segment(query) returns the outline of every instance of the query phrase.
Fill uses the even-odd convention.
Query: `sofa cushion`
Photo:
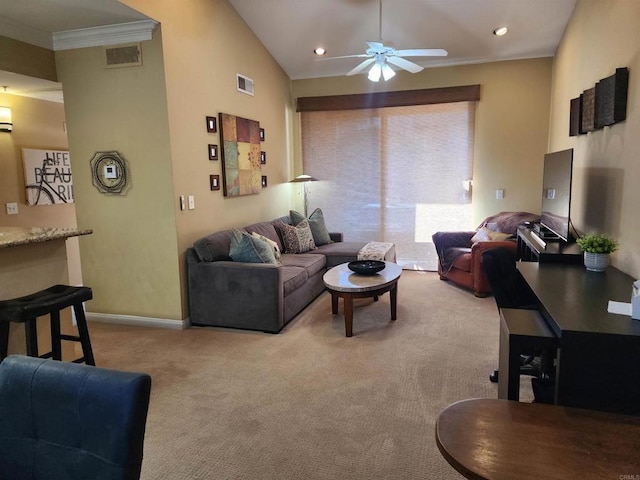
[[[283,291],[284,297],[285,297],[302,286],[307,281],[309,277],[305,268],[296,266],[283,266],[282,269]]]
[[[319,246],[333,242],[326,226],[322,210],[317,207],[307,219],[309,223],[310,227],[316,246]],[[296,225],[300,224],[306,218],[300,213],[291,209],[290,216],[293,224]]]
[[[224,230],[212,234],[197,240],[194,244],[194,248],[199,260],[208,262],[220,260],[229,260],[230,241],[233,234],[232,230]]]
[[[245,230],[251,233],[256,233],[276,242],[280,252],[284,251],[283,244],[279,235],[276,231],[274,224],[271,222],[260,222],[244,227],[244,231]]]
[[[456,255],[455,259],[453,262],[452,268],[453,268],[467,272],[471,272],[472,258],[470,249],[466,248],[457,248],[455,247],[448,250],[447,254]]]
[[[280,231],[284,245],[284,253],[304,253],[316,249],[316,245],[315,245],[308,221],[306,219],[296,226],[288,225],[281,223],[276,224],[276,228]]]
[[[230,246],[229,255],[235,262],[262,263],[268,263],[273,264],[277,263],[274,254],[273,247],[267,242],[251,236],[248,232],[234,229],[233,234],[230,240]]]
[[[305,253],[301,254],[285,254],[281,256],[281,262],[283,266],[296,266],[305,268],[309,277],[311,277],[321,271],[325,270],[326,263],[326,259],[324,255],[319,255],[315,253]]]
[[[340,264],[355,261],[358,253],[366,244],[366,242],[336,242],[323,245],[314,250],[314,255],[319,253],[325,256],[326,260],[326,268],[328,269]]]

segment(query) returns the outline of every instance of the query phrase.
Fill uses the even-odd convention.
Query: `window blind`
[[[452,103],[353,110],[311,111],[301,113],[302,144],[304,172],[320,180],[309,185],[309,212],[318,207],[322,208],[329,230],[345,232],[346,241],[378,241],[395,243],[399,265],[406,269],[436,270],[438,262],[430,236],[438,230],[471,229],[471,192],[465,189],[472,172],[475,102],[456,102]]]

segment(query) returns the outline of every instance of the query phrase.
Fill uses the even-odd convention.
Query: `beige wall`
[[[179,320],[188,316],[184,269],[184,252],[197,238],[220,229],[272,218],[288,213],[291,187],[287,182],[293,173],[290,136],[292,116],[289,79],[225,0],[193,0],[187,8],[172,0],[126,0],[126,4],[161,22],[152,41],[142,42],[143,66],[104,70],[102,63],[102,48],[84,48],[56,53],[58,75],[64,87],[70,150],[73,157],[80,159],[76,191],[79,226],[96,232],[82,246],[83,270],[86,284],[95,289],[90,312]],[[259,194],[237,198],[224,198],[221,191],[212,192],[209,188],[209,174],[222,174],[220,161],[208,161],[207,144],[220,144],[218,134],[206,133],[205,116],[229,113],[259,121],[266,133],[267,164],[262,167],[270,186]],[[125,196],[105,196],[91,185],[89,162],[95,151],[118,150],[129,161],[132,187]],[[255,80],[255,95],[250,97],[235,89],[236,71]],[[179,211],[179,195],[195,195],[195,210]]]
[[[416,74],[400,72],[389,82],[372,83],[363,75],[292,81],[294,97],[363,93],[391,90],[406,90],[477,84],[481,84],[481,99],[477,104],[476,117],[473,186],[473,210],[474,222],[478,223],[487,216],[502,211],[527,211],[539,213],[542,175],[542,164],[547,145],[552,60],[548,58],[491,63],[475,65],[426,69]],[[500,188],[505,190],[504,200],[495,200],[495,190]],[[301,151],[298,143],[295,151]]]
[[[43,79],[53,81],[57,81],[55,58],[54,53],[50,50],[6,37],[0,35],[0,70],[7,71],[19,74]]]
[[[82,265],[85,283],[94,290],[94,298],[89,308],[91,312],[140,316],[177,320],[182,318],[179,289],[170,147],[162,61],[161,36],[159,32],[154,40],[142,44],[143,67],[104,69],[102,47],[62,51],[55,53],[59,76],[63,86],[68,126],[69,148],[73,159],[77,215],[80,228],[92,228],[95,232],[81,243]],[[128,161],[130,188],[125,195],[105,195],[92,185],[90,162],[96,152],[116,150]]]
[[[592,231],[605,233],[621,240],[620,250],[611,258],[615,266],[640,279],[640,216],[637,211],[640,204],[640,76],[640,2],[621,0],[579,0],[565,33],[553,64],[552,108],[550,120],[549,151],[574,148],[574,179],[572,193],[572,219],[577,229],[584,233]],[[568,137],[570,100],[594,85],[597,81],[614,73],[617,67],[629,67],[629,88],[626,121],[577,137]]]

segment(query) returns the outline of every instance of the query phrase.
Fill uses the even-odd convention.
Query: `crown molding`
[[[103,46],[137,42],[151,40],[154,31],[159,23],[151,19],[127,23],[87,28],[57,32],[53,32],[53,50],[57,51],[88,47]]]

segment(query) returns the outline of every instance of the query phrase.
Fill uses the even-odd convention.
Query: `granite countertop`
[[[91,229],[64,228],[46,227],[4,227],[0,226],[0,248],[3,248],[28,244],[45,242],[50,240],[65,239],[70,237],[86,235],[93,233]]]

